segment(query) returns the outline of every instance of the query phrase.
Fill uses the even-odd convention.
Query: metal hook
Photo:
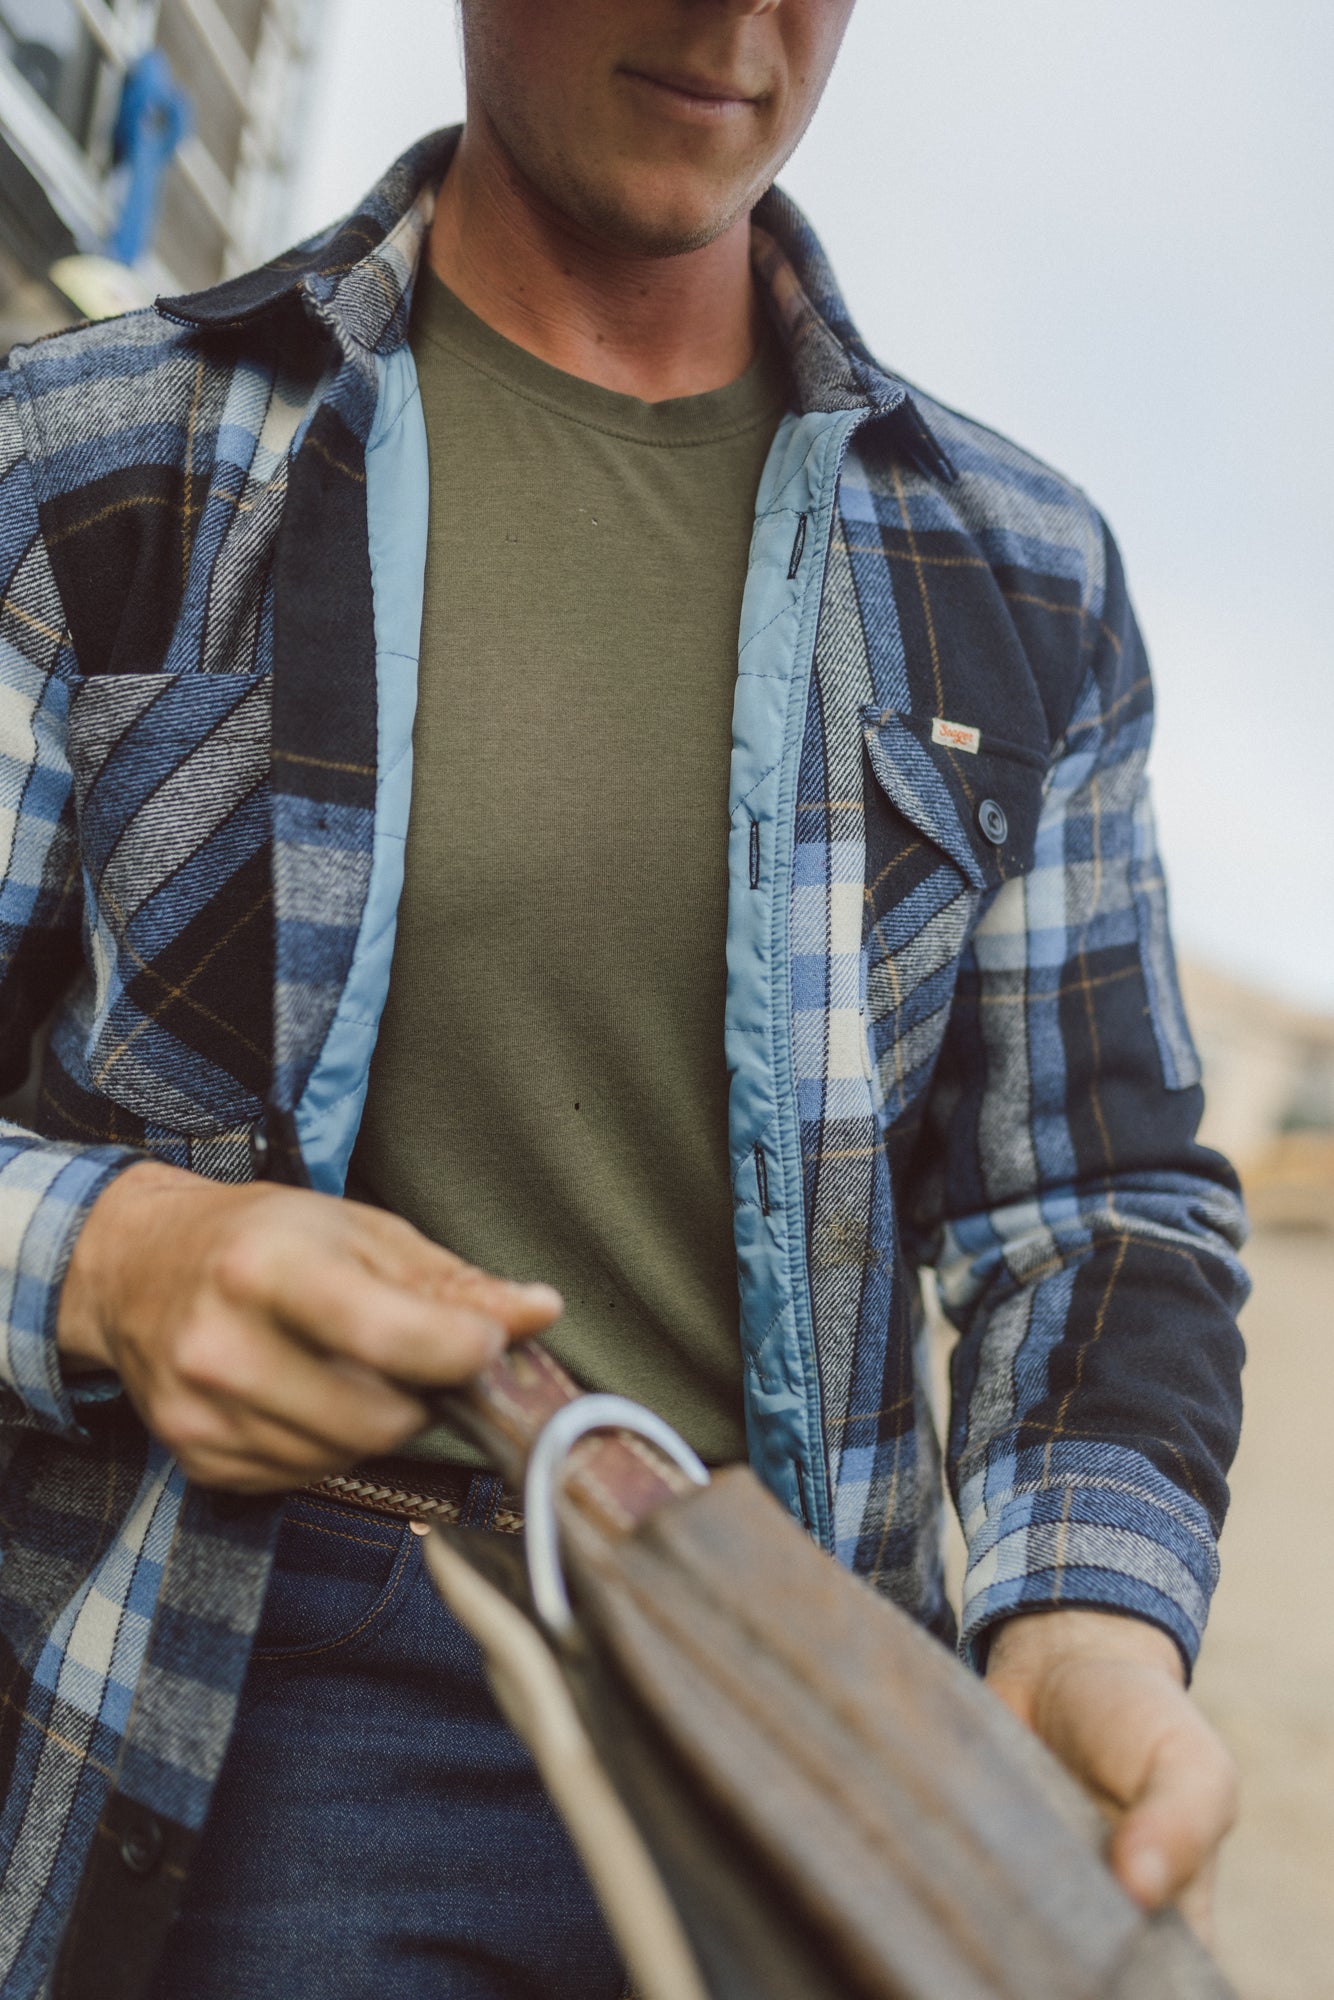
[[[593,1431],[613,1429],[626,1430],[653,1443],[699,1487],[709,1485],[710,1473],[691,1447],[656,1413],[620,1395],[589,1393],[562,1407],[547,1421],[533,1445],[525,1475],[524,1494],[526,1556],[531,1594],[541,1621],[554,1638],[563,1639],[573,1630],[574,1620],[561,1566],[555,1502],[556,1480],[562,1462],[578,1439]]]

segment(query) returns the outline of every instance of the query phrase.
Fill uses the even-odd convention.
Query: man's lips
[[[676,111],[682,115],[711,119],[733,115],[751,108],[759,101],[759,94],[745,90],[740,86],[686,72],[657,69],[637,69],[626,66],[621,73],[654,95],[664,109]]]

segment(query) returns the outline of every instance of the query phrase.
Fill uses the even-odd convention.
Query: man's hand
[[[1211,1924],[1213,1878],[1218,1848],[1236,1819],[1236,1771],[1228,1751],[1186,1693],[1181,1658],[1173,1641],[1161,1629],[1135,1619],[1089,1610],[1057,1611],[1015,1617],[996,1630],[987,1659],[986,1682],[1096,1798],[1113,1828],[1108,1860],[1125,1888],[1147,1910],[1175,1901],[1206,1942]]]
[[[391,1452],[430,1421],[427,1405],[412,1391],[463,1382],[497,1356],[512,1338],[541,1331],[559,1315],[562,1301],[549,1285],[522,1286],[489,1276],[435,1246],[404,1221],[366,1206],[278,1186],[224,1187],[154,1161],[128,1168],[97,1199],[80,1233],[61,1295],[56,1337],[66,1368],[115,1370],[145,1423],[200,1483],[252,1493],[298,1487],[367,1456]]]

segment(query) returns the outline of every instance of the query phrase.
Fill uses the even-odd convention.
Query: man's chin
[[[749,190],[710,194],[621,187],[583,188],[569,218],[596,244],[623,255],[650,258],[683,256],[703,249],[723,236],[752,204]]]

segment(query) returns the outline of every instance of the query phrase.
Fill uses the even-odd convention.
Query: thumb
[[[1187,1709],[1155,1746],[1142,1788],[1112,1838],[1109,1858],[1114,1871],[1130,1895],[1145,1909],[1155,1909],[1177,1898],[1200,1873],[1236,1820],[1238,1775],[1228,1751],[1201,1716]]]

